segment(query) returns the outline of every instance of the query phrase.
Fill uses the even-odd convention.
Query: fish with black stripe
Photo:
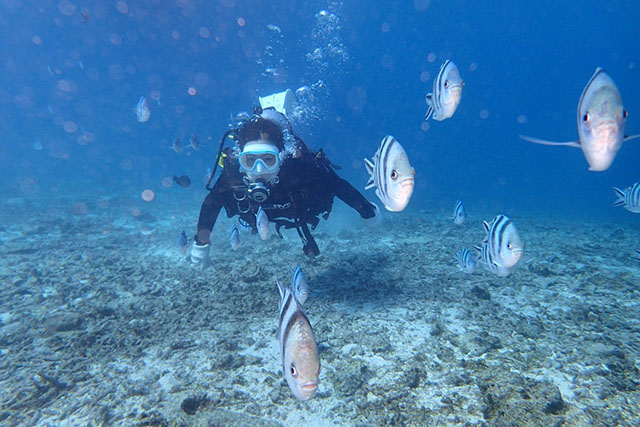
[[[280,300],[279,307],[280,311],[278,332],[281,354],[281,361],[284,375],[291,390],[295,397],[303,401],[311,398],[318,388],[320,369],[321,368],[316,341],[310,322],[303,311],[302,306],[295,296],[291,288],[282,286],[276,278],[276,283],[280,293]]]
[[[606,74],[602,68],[598,67],[583,90],[577,107],[577,122],[579,137],[578,141],[560,142],[549,141],[520,135],[521,139],[538,144],[556,146],[565,146],[581,148],[588,163],[590,171],[605,171],[610,167],[623,143],[632,139],[640,137],[640,135],[628,136],[624,135],[625,122],[628,114],[623,105],[620,93],[612,79]]]
[[[625,209],[631,212],[636,213],[640,213],[640,181],[628,187],[623,190],[613,187],[614,192],[616,193],[617,199],[613,204],[615,206],[621,206]]]
[[[425,116],[425,121],[431,118],[437,121],[441,121],[452,117],[456,110],[461,100],[462,89],[464,84],[457,67],[451,60],[445,60],[442,64],[436,77],[433,83],[433,92],[426,95],[425,100],[428,106],[427,112]]]
[[[500,214],[494,218],[491,222],[483,221],[483,226],[487,234],[482,245],[474,247],[480,252],[480,261],[492,272],[502,277],[508,276],[523,255],[525,246],[519,234],[515,225],[507,216]]]
[[[464,222],[466,218],[466,214],[462,201],[458,200],[455,206],[453,215],[453,219],[455,224],[460,225]]]
[[[408,157],[405,151],[398,141],[392,136],[388,135],[383,138],[372,160],[364,159],[365,165],[370,177],[365,187],[365,190],[376,187],[375,193],[382,202],[387,210],[394,212],[402,211],[407,205],[413,192],[415,181],[415,170],[411,165]]]
[[[300,265],[296,265],[296,267],[292,271],[292,275],[291,288],[295,296],[302,306],[308,298],[309,290],[309,286],[305,276],[301,269]]]
[[[472,254],[467,248],[463,248],[456,252],[456,257],[459,268],[463,271],[467,273],[472,273],[475,269],[477,261],[477,257]]]

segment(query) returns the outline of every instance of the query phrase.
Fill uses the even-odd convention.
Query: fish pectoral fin
[[[434,109],[430,106],[427,111],[424,119],[425,121],[429,120],[429,119],[432,115],[434,111]]]
[[[529,142],[543,145],[558,146],[567,146],[580,148],[580,144],[578,141],[560,142],[549,141],[531,137],[523,135],[519,135],[519,138]]]
[[[370,177],[365,186],[365,190],[371,189],[371,188],[375,187],[375,183],[374,182],[373,177]]]
[[[640,134],[637,135],[625,136],[623,140],[623,142],[626,142],[630,140],[640,138]]]
[[[428,93],[425,97],[425,101],[428,106],[431,107],[432,107],[432,98],[433,94],[432,93]]]

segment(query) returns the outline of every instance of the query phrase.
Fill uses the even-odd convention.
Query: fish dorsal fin
[[[580,144],[578,141],[560,142],[549,141],[531,137],[523,135],[519,135],[520,139],[533,143],[544,145],[557,146],[564,146],[575,147],[580,148]]]
[[[280,283],[276,277],[273,278],[275,279],[280,295],[281,302],[284,298],[285,294],[285,289],[281,283]]]
[[[640,138],[640,134],[637,135],[625,136],[623,140],[623,142],[627,142],[627,141],[635,139]]]
[[[489,234],[491,227],[492,224],[486,221],[483,221],[483,227],[486,233]]]

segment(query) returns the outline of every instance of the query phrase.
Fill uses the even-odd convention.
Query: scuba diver
[[[192,263],[204,266],[208,265],[211,231],[223,206],[229,218],[239,216],[240,223],[251,228],[252,233],[257,233],[256,217],[260,208],[266,213],[269,222],[275,223],[277,233],[281,236],[280,228],[295,228],[303,243],[303,252],[309,256],[319,255],[319,249],[309,229],[315,229],[321,216],[326,220],[331,210],[335,195],[358,212],[364,221],[375,224],[380,218],[379,208],[368,200],[348,182],[337,175],[332,164],[321,149],[314,153],[293,131],[286,117],[286,99],[292,94],[290,90],[260,100],[261,106],[255,108],[253,116],[244,118],[238,126],[226,132],[222,138],[216,162],[206,187],[210,191],[201,207],[197,228],[190,256]],[[222,170],[214,185],[210,187],[218,165]],[[222,149],[227,138],[235,141],[235,146]],[[275,107],[264,100],[275,97]]]

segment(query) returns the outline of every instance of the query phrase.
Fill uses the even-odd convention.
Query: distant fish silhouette
[[[198,150],[200,146],[199,140],[196,134],[194,133],[193,132],[190,138],[190,145],[194,150]]]
[[[189,177],[185,175],[178,177],[174,175],[173,178],[174,182],[183,187],[188,187],[191,185],[191,181]]]
[[[172,146],[170,148],[174,150],[177,153],[181,152],[182,148],[182,144],[180,139],[177,137],[176,137],[173,142]]]

